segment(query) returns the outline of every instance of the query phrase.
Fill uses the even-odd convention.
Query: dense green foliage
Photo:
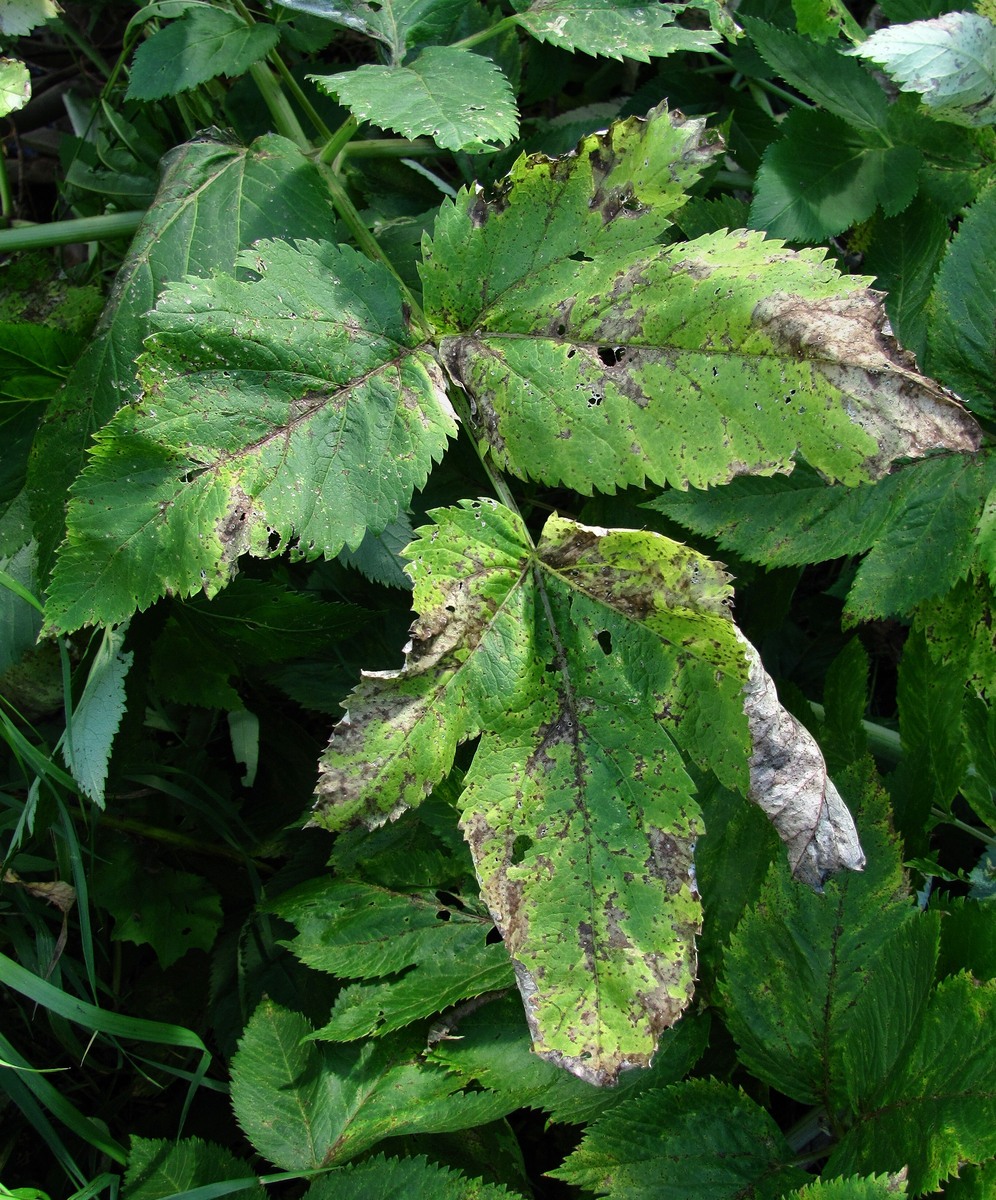
[[[854,1200],[934,1194],[980,1200],[996,1190],[996,469],[992,446],[996,233],[996,30],[987,13],[948,13],[934,0],[892,0],[871,12],[825,0],[637,4],[624,0],[166,1],[98,4],[61,15],[49,0],[0,5],[0,109],[15,122],[2,169],[0,560],[3,877],[0,1193],[27,1196],[513,1197]],[[57,111],[47,93],[53,76],[76,80]],[[32,180],[32,154],[48,162],[49,192]]]

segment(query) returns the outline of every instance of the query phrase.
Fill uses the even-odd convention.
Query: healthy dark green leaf
[[[904,927],[929,920],[916,915],[905,893],[897,846],[880,822],[862,832],[868,863],[864,874],[848,874],[828,884],[825,896],[797,887],[778,862],[773,866],[758,903],[745,916],[732,937],[725,959],[721,991],[730,1031],[738,1042],[741,1061],[756,1075],[802,1103],[838,1107],[874,1092],[903,1051],[907,1037],[915,1033],[931,982],[937,939],[936,921],[911,932]],[[836,1054],[830,1048],[845,1046],[852,1035],[860,1043],[864,1057]],[[916,954],[904,953],[910,937],[915,941]]]
[[[764,60],[780,77],[829,112],[855,128],[873,134],[886,132],[888,117],[888,102],[882,87],[859,64],[845,57],[835,44],[823,44],[751,17],[744,17],[744,26]]]
[[[745,1196],[771,1200],[804,1183],[809,1176],[792,1162],[795,1155],[768,1113],[740,1091],[715,1081],[695,1080],[644,1093],[610,1111],[589,1127],[580,1146],[552,1176],[617,1200],[633,1200],[652,1195],[658,1200],[733,1200]]]
[[[379,1155],[328,1174],[316,1180],[304,1195],[305,1200],[382,1200],[386,1197],[403,1197],[407,1200],[514,1200],[520,1195],[500,1185],[466,1177],[459,1172],[429,1161],[422,1156],[402,1159],[387,1159]]]
[[[236,1158],[227,1148],[195,1138],[186,1138],[177,1141],[136,1137],[131,1137],[128,1167],[124,1181],[124,1196],[129,1200],[167,1200],[191,1189],[230,1180],[252,1179],[255,1172],[249,1163]],[[258,1184],[239,1191],[238,1195],[246,1200],[263,1200],[265,1190]]]
[[[975,457],[941,456],[900,469],[869,487],[828,487],[811,473],[797,469],[790,478],[736,479],[725,487],[704,492],[668,492],[648,505],[689,528],[717,539],[720,546],[769,567],[822,561],[867,552],[846,598],[846,613],[851,620],[911,614],[922,601],[943,594],[964,576],[973,548],[985,499],[996,482],[996,458],[986,454]]]
[[[824,1168],[829,1175],[868,1170],[898,1170],[907,1165],[909,1189],[914,1195],[931,1191],[966,1163],[980,1163],[996,1155],[996,1095],[992,1082],[996,1075],[996,982],[980,984],[965,973],[943,981],[936,989],[915,1039],[906,1048],[888,1079],[866,1101],[858,1120],[840,1141]]]
[[[182,93],[219,76],[238,76],[276,47],[280,33],[275,26],[264,23],[248,24],[233,11],[200,5],[190,8],[178,19],[171,21],[153,34],[139,46],[132,63],[127,94],[129,99],[151,101]]]
[[[360,543],[367,529],[385,529],[426,479],[456,428],[439,369],[409,325],[398,286],[388,270],[345,245],[260,243],[237,262],[260,277],[247,283],[222,275],[169,288],[155,315],[161,332],[142,372],[143,399],[125,409],[100,433],[90,465],[75,486],[68,518],[68,535],[49,592],[50,628],[114,622],[165,594],[186,596],[202,588],[210,597],[229,581],[243,552],[265,557],[289,550],[294,557],[330,556]]]
[[[984,192],[963,219],[940,267],[933,297],[933,311],[928,337],[927,368],[960,394],[972,408],[987,416],[994,415],[993,373],[996,355],[996,188],[992,186]]]
[[[470,907],[442,902],[434,892],[402,893],[358,881],[314,879],[273,902],[271,909],[298,929],[298,935],[287,945],[308,966],[348,979],[361,979],[366,982],[348,986],[339,994],[328,1024],[317,1031],[316,1038],[334,1041],[345,1041],[398,1029],[464,1000],[493,990],[514,987],[515,979],[503,945],[485,943],[494,923],[474,902]]]
[[[871,217],[879,206],[887,217],[902,212],[916,195],[923,154],[913,145],[894,145],[873,133],[866,134],[832,113],[813,109],[793,109],[781,124],[782,137],[765,152],[751,209],[751,225],[776,237],[797,241],[819,241],[835,235]]]
[[[459,1077],[420,1061],[425,1042],[397,1035],[358,1044],[333,1046],[308,1040],[313,1031],[306,1019],[265,999],[248,1023],[231,1066],[231,1098],[237,1120],[257,1151],[283,1170],[303,1170],[346,1162],[385,1138],[407,1133],[448,1131],[472,1127],[505,1114],[506,1104],[488,1092],[464,1092]]]
[[[461,48],[430,46],[404,66],[365,65],[334,75],[310,77],[323,91],[334,96],[359,119],[412,138],[430,136],[440,147],[478,153],[513,141],[518,131],[518,113],[513,89],[499,67],[488,58]]]

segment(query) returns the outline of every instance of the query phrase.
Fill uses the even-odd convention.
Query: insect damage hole
[[[610,632],[606,628],[597,633],[596,638],[603,653],[608,657],[612,652],[612,641]]]
[[[619,346],[614,347],[602,346],[597,349],[597,354],[602,363],[607,367],[614,367],[621,364],[625,356],[625,347]]]

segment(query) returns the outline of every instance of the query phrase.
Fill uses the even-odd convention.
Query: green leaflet
[[[867,552],[846,599],[846,613],[851,620],[911,614],[920,602],[943,594],[963,577],[979,529],[984,503],[996,481],[996,456],[961,457],[951,455],[908,465],[868,487],[828,487],[810,472],[797,469],[790,478],[738,478],[725,487],[704,492],[668,492],[648,505],[695,531],[716,538],[721,547],[771,567],[816,562]]]
[[[848,51],[881,66],[901,89],[921,94],[924,103],[936,119],[967,126],[996,124],[994,93],[996,86],[996,28],[986,16],[971,12],[951,12],[932,20],[915,22],[877,30],[864,42]]]
[[[628,1200],[732,1200],[746,1196],[775,1200],[789,1189],[803,1184],[810,1176],[792,1163],[793,1151],[768,1113],[741,1091],[711,1080],[696,1080],[648,1091],[616,1108],[590,1126],[580,1147],[551,1175],[591,1191]]]
[[[518,519],[493,501],[434,512],[435,522],[409,550],[418,619],[403,671],[368,675],[353,694],[322,763],[315,822],[335,829],[361,818],[373,826],[417,803],[449,769],[457,743],[482,734],[460,803],[482,891],[512,957],[538,1052],[599,1083],[613,1078],[625,1063],[647,1063],[660,1032],[677,1018],[691,994],[699,905],[689,872],[698,818],[683,753],[745,790],[744,656],[725,605],[730,591],[722,570],[694,552],[649,532],[596,530],[551,517],[535,551]]]
[[[509,1191],[505,1186],[478,1179],[470,1180],[458,1171],[428,1161],[423,1156],[400,1159],[387,1159],[379,1155],[357,1164],[350,1164],[315,1181],[304,1195],[305,1200],[383,1200],[387,1197],[403,1197],[407,1200],[517,1200],[519,1193]]]
[[[252,1179],[254,1172],[250,1164],[236,1158],[227,1148],[196,1138],[187,1138],[176,1141],[133,1137],[131,1138],[128,1166],[124,1181],[124,1193],[129,1200],[167,1200],[192,1188],[231,1180]],[[243,1200],[263,1200],[265,1193],[261,1184],[237,1192]]]
[[[739,1056],[753,1073],[802,1103],[824,1105],[832,1112],[867,1101],[905,1052],[907,1038],[916,1034],[932,982],[938,935],[936,918],[915,913],[906,893],[896,845],[880,818],[862,833],[869,864],[863,874],[847,874],[828,884],[825,896],[795,886],[779,862],[774,863],[757,904],[743,917],[726,952],[721,990],[729,1029],[739,1044]],[[870,797],[871,805],[881,807],[881,797]],[[830,1052],[844,1046],[844,1055]]]
[[[407,48],[420,44],[446,41],[461,14],[467,7],[466,0],[379,0],[375,3],[368,3],[363,0],[350,0],[349,4],[331,3],[327,0],[288,0],[284,7],[313,15],[380,41],[387,47],[392,63],[400,63]]]
[[[342,1041],[395,1030],[463,1000],[490,991],[514,986],[514,979],[505,949],[499,944],[484,944],[493,922],[468,896],[469,907],[443,903],[434,892],[393,891],[360,881],[315,879],[272,903],[273,912],[294,924],[299,933],[288,946],[306,965],[346,978],[368,981],[345,987],[336,1000],[329,1023],[315,1034],[317,1038]]]
[[[687,1016],[663,1034],[652,1064],[645,1070],[624,1072],[614,1088],[599,1088],[533,1055],[521,1004],[516,997],[507,996],[495,1000],[455,1019],[428,1054],[428,1062],[440,1063],[464,1077],[507,1097],[510,1108],[530,1107],[549,1113],[552,1120],[569,1124],[586,1123],[640,1093],[680,1080],[696,1063],[706,1048],[709,1028],[709,1016]]]
[[[914,628],[924,631],[933,658],[943,665],[951,664],[962,673],[962,677],[976,692],[996,697],[996,634],[993,629],[996,618],[996,598],[989,580],[972,572],[967,580],[960,581],[946,596],[920,604],[914,619]]]
[[[441,336],[439,354],[451,377],[468,392],[479,432],[499,468],[585,493],[653,482],[703,486],[743,474],[789,470],[798,453],[829,478],[853,482],[881,475],[892,459],[944,445],[974,449],[978,435],[972,420],[937,387],[914,372],[911,359],[894,350],[883,332],[884,313],[875,297],[811,250],[795,253],[754,233],[716,234],[664,248],[656,243],[700,168],[716,148],[702,143],[700,130],[657,109],[644,121],[629,120],[582,141],[574,157],[521,159],[493,199],[465,191],[443,208],[424,251],[423,276],[427,315]]]
[[[928,335],[927,367],[945,383],[958,391],[970,406],[991,417],[996,409],[993,397],[993,371],[996,360],[996,335],[994,331],[994,301],[996,241],[996,185],[983,192],[967,213],[947,251],[938,273],[934,296],[935,311]]]
[[[239,251],[257,239],[279,235],[291,220],[298,237],[329,237],[336,217],[318,169],[289,140],[268,134],[245,148],[204,137],[175,149],[167,157],[159,190],[132,243],[93,338],[76,365],[63,392],[51,408],[33,446],[28,479],[43,577],[50,571],[54,552],[65,531],[65,494],[82,469],[89,437],[107,423],[121,405],[138,397],[140,390],[135,379],[135,364],[152,329],[147,316],[168,281],[179,281],[192,272],[224,271],[234,275]],[[75,586],[85,587],[91,571],[88,566]]]
[[[910,1193],[932,1192],[942,1180],[957,1173],[963,1163],[982,1163],[996,1155],[996,1101],[992,1084],[996,1074],[996,982],[979,983],[965,973],[942,981],[932,996],[923,1021],[890,1075],[870,1097],[852,1128],[839,1142],[825,1168],[828,1175],[850,1173],[874,1165],[874,1169],[898,1170],[907,1164]]]
[[[634,2],[630,0],[535,0],[529,5],[515,5],[524,9],[517,14],[516,22],[533,36],[563,49],[619,59],[626,57],[643,62],[681,50],[705,50],[720,40],[720,32],[736,29],[721,4],[689,3],[666,4]],[[714,27],[712,31],[688,29],[674,25],[674,20],[684,9],[708,8]]]
[[[256,23],[249,24],[231,11],[203,6],[192,6],[183,16],[166,24],[138,47],[132,65],[127,93],[129,99],[149,101],[175,95],[222,75],[231,77],[242,74],[271,51],[279,40],[279,30],[272,25]]]
[[[890,1200],[894,1197],[907,1195],[905,1179],[898,1173],[894,1175],[879,1175],[863,1177],[853,1176],[846,1178],[839,1177],[826,1180],[817,1180],[787,1195],[786,1200]]]
[[[346,1046],[331,1046],[307,1040],[312,1030],[305,1018],[265,999],[250,1019],[231,1065],[231,1098],[237,1120],[257,1151],[283,1170],[302,1170],[345,1162],[387,1137],[424,1131],[440,1132],[469,1128],[504,1115],[508,1105],[490,1092],[462,1092],[460,1079],[444,1070],[422,1064],[425,1042],[397,1035]]]
[[[408,326],[398,286],[388,271],[345,245],[261,243],[237,261],[261,277],[252,283],[222,275],[171,287],[157,310],[157,352],[144,361],[142,402],[123,409],[99,436],[90,465],[73,488],[67,536],[49,594],[49,630],[113,622],[167,593],[185,596],[202,588],[210,597],[229,581],[241,553],[266,557],[289,549],[296,557],[328,556],[360,543],[367,528],[385,529],[424,480],[456,428],[438,368]]]
[[[334,75],[309,77],[324,91],[338,98],[357,118],[410,137],[430,136],[440,147],[478,153],[512,141],[518,133],[518,112],[512,87],[498,66],[487,58],[461,48],[430,46],[408,65],[365,65]]]
[[[63,757],[82,793],[103,809],[105,786],[113,742],[126,708],[125,679],[133,662],[133,652],[123,650],[126,632],[125,628],[105,629],[82,694],[73,712],[62,743]]]
[[[887,135],[856,128],[835,114],[807,108],[791,110],[781,125],[783,136],[769,147],[764,156],[751,209],[751,226],[766,230],[776,237],[802,241],[826,239],[871,217],[879,206],[888,217],[903,211],[916,194],[924,155],[913,145],[898,144]]]

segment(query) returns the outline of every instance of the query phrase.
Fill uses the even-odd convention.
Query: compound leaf
[[[404,1197],[408,1200],[523,1200],[518,1192],[510,1192],[505,1186],[480,1179],[469,1179],[459,1171],[428,1161],[425,1157],[387,1158],[379,1155],[357,1164],[351,1164],[317,1179],[304,1195],[304,1200],[381,1200],[388,1196]]]
[[[842,278],[820,251],[792,252],[756,233],[712,234],[675,246],[654,243],[712,146],[704,149],[696,132],[658,108],[644,121],[628,121],[582,141],[574,155],[558,160],[523,158],[493,199],[466,190],[443,208],[423,257],[426,310],[441,336],[440,355],[452,378],[468,392],[481,436],[499,468],[585,493],[665,480],[679,487],[721,482],[741,473],[788,471],[798,453],[828,477],[853,482],[881,475],[892,460],[944,446],[975,448],[979,435],[972,419],[936,385],[920,376],[886,335],[882,304],[858,281]],[[673,162],[685,178],[674,180]]]
[[[795,886],[781,865],[774,863],[757,904],[743,917],[729,944],[720,988],[731,1033],[739,1043],[739,1056],[753,1073],[801,1103],[829,1104],[834,1110],[874,1091],[904,1050],[907,1038],[916,1030],[930,986],[937,949],[937,920],[916,916],[906,894],[897,847],[881,820],[863,833],[869,864],[864,874],[847,874],[829,884],[825,896]],[[861,1051],[843,1059],[829,1048],[848,1044],[851,1036]]]
[[[304,1017],[265,999],[248,1023],[231,1066],[231,1095],[236,1117],[258,1152],[285,1170],[305,1170],[345,1162],[387,1137],[410,1133],[451,1131],[476,1126],[506,1114],[507,1104],[489,1092],[463,1093],[460,1079],[440,1068],[423,1065],[424,1040],[396,1035],[346,1046],[311,1042],[312,1028]]]
[[[298,557],[330,556],[360,543],[367,528],[385,529],[424,480],[456,429],[439,370],[408,326],[398,286],[388,271],[345,245],[270,242],[242,255],[239,264],[259,274],[254,283],[222,275],[169,288],[156,313],[161,333],[142,370],[143,400],[124,409],[99,435],[91,463],[73,489],[66,540],[50,590],[50,628],[73,629],[85,624],[114,622],[168,593],[184,596],[202,588],[210,597],[228,582],[242,552],[265,557],[288,549]]]
[[[936,989],[914,1042],[907,1046],[887,1081],[866,1103],[857,1121],[836,1147],[825,1168],[828,1174],[874,1169],[898,1170],[907,1165],[909,1190],[913,1195],[934,1191],[942,1180],[957,1173],[964,1163],[981,1163],[996,1155],[996,1096],[991,1082],[996,1075],[996,982],[979,983],[966,973],[944,980]]]
[[[388,1032],[483,992],[515,986],[507,954],[501,944],[484,944],[493,924],[489,915],[473,907],[440,901],[435,892],[394,891],[359,881],[315,879],[280,897],[271,907],[280,916],[294,924],[299,933],[288,946],[307,965],[347,979],[362,979],[369,982],[349,985],[339,994],[329,1023],[317,1032],[319,1038],[339,1041]]]
[[[222,75],[230,77],[242,74],[254,63],[265,57],[279,42],[279,30],[273,25],[258,23],[249,25],[231,11],[199,5],[190,9],[181,17],[166,24],[140,45],[133,59],[127,95],[129,99],[148,101],[176,95]]]
[[[949,12],[934,19],[894,25],[875,31],[865,42],[847,51],[880,65],[902,90],[919,93],[928,109],[936,119],[966,126],[990,125],[996,122],[996,28],[987,17],[972,12]]]
[[[717,10],[721,7],[702,4],[635,3],[631,0],[535,0],[515,17],[517,23],[534,37],[565,50],[620,59],[624,57],[643,62],[681,50],[705,50],[720,40],[719,32],[684,28],[674,24],[675,17],[688,7],[707,7]]]
[[[884,143],[882,138],[856,127],[833,113],[812,109],[793,109],[781,124],[782,136],[765,151],[751,210],[751,224],[777,237],[800,241],[826,239],[870,218],[879,206],[888,217],[903,211],[916,195],[923,155],[915,146]]]
[[[715,1081],[695,1080],[644,1093],[610,1111],[589,1128],[580,1147],[551,1176],[613,1198],[653,1196],[658,1200],[733,1200],[746,1195],[773,1200],[810,1178],[802,1169],[792,1164],[794,1153],[768,1113],[740,1091]]]
[[[410,138],[429,136],[441,147],[472,152],[484,151],[513,141],[518,131],[518,112],[512,87],[498,66],[488,58],[461,48],[432,46],[425,49],[410,64],[393,66],[365,65],[330,76],[310,76],[322,90],[334,96],[358,118]]]
[[[907,616],[923,601],[943,594],[965,575],[989,490],[996,484],[996,460],[990,455],[967,457],[950,455],[906,466],[870,486],[828,487],[811,472],[799,468],[789,477],[736,479],[725,487],[706,491],[670,492],[647,504],[689,528],[715,538],[722,548],[770,567],[820,562],[843,556],[865,554],[846,598],[846,613],[851,620]]]
[[[940,266],[933,296],[934,310],[927,338],[927,366],[944,382],[956,390],[972,408],[987,416],[995,413],[992,382],[996,358],[996,264],[996,187],[989,187],[968,211]]]
[[[196,1138],[186,1138],[176,1141],[132,1136],[127,1170],[124,1181],[124,1193],[129,1200],[167,1200],[193,1188],[234,1180],[251,1181],[254,1173],[250,1164],[236,1158],[227,1148]],[[263,1200],[265,1192],[261,1185],[240,1190],[239,1195],[248,1200]]]

